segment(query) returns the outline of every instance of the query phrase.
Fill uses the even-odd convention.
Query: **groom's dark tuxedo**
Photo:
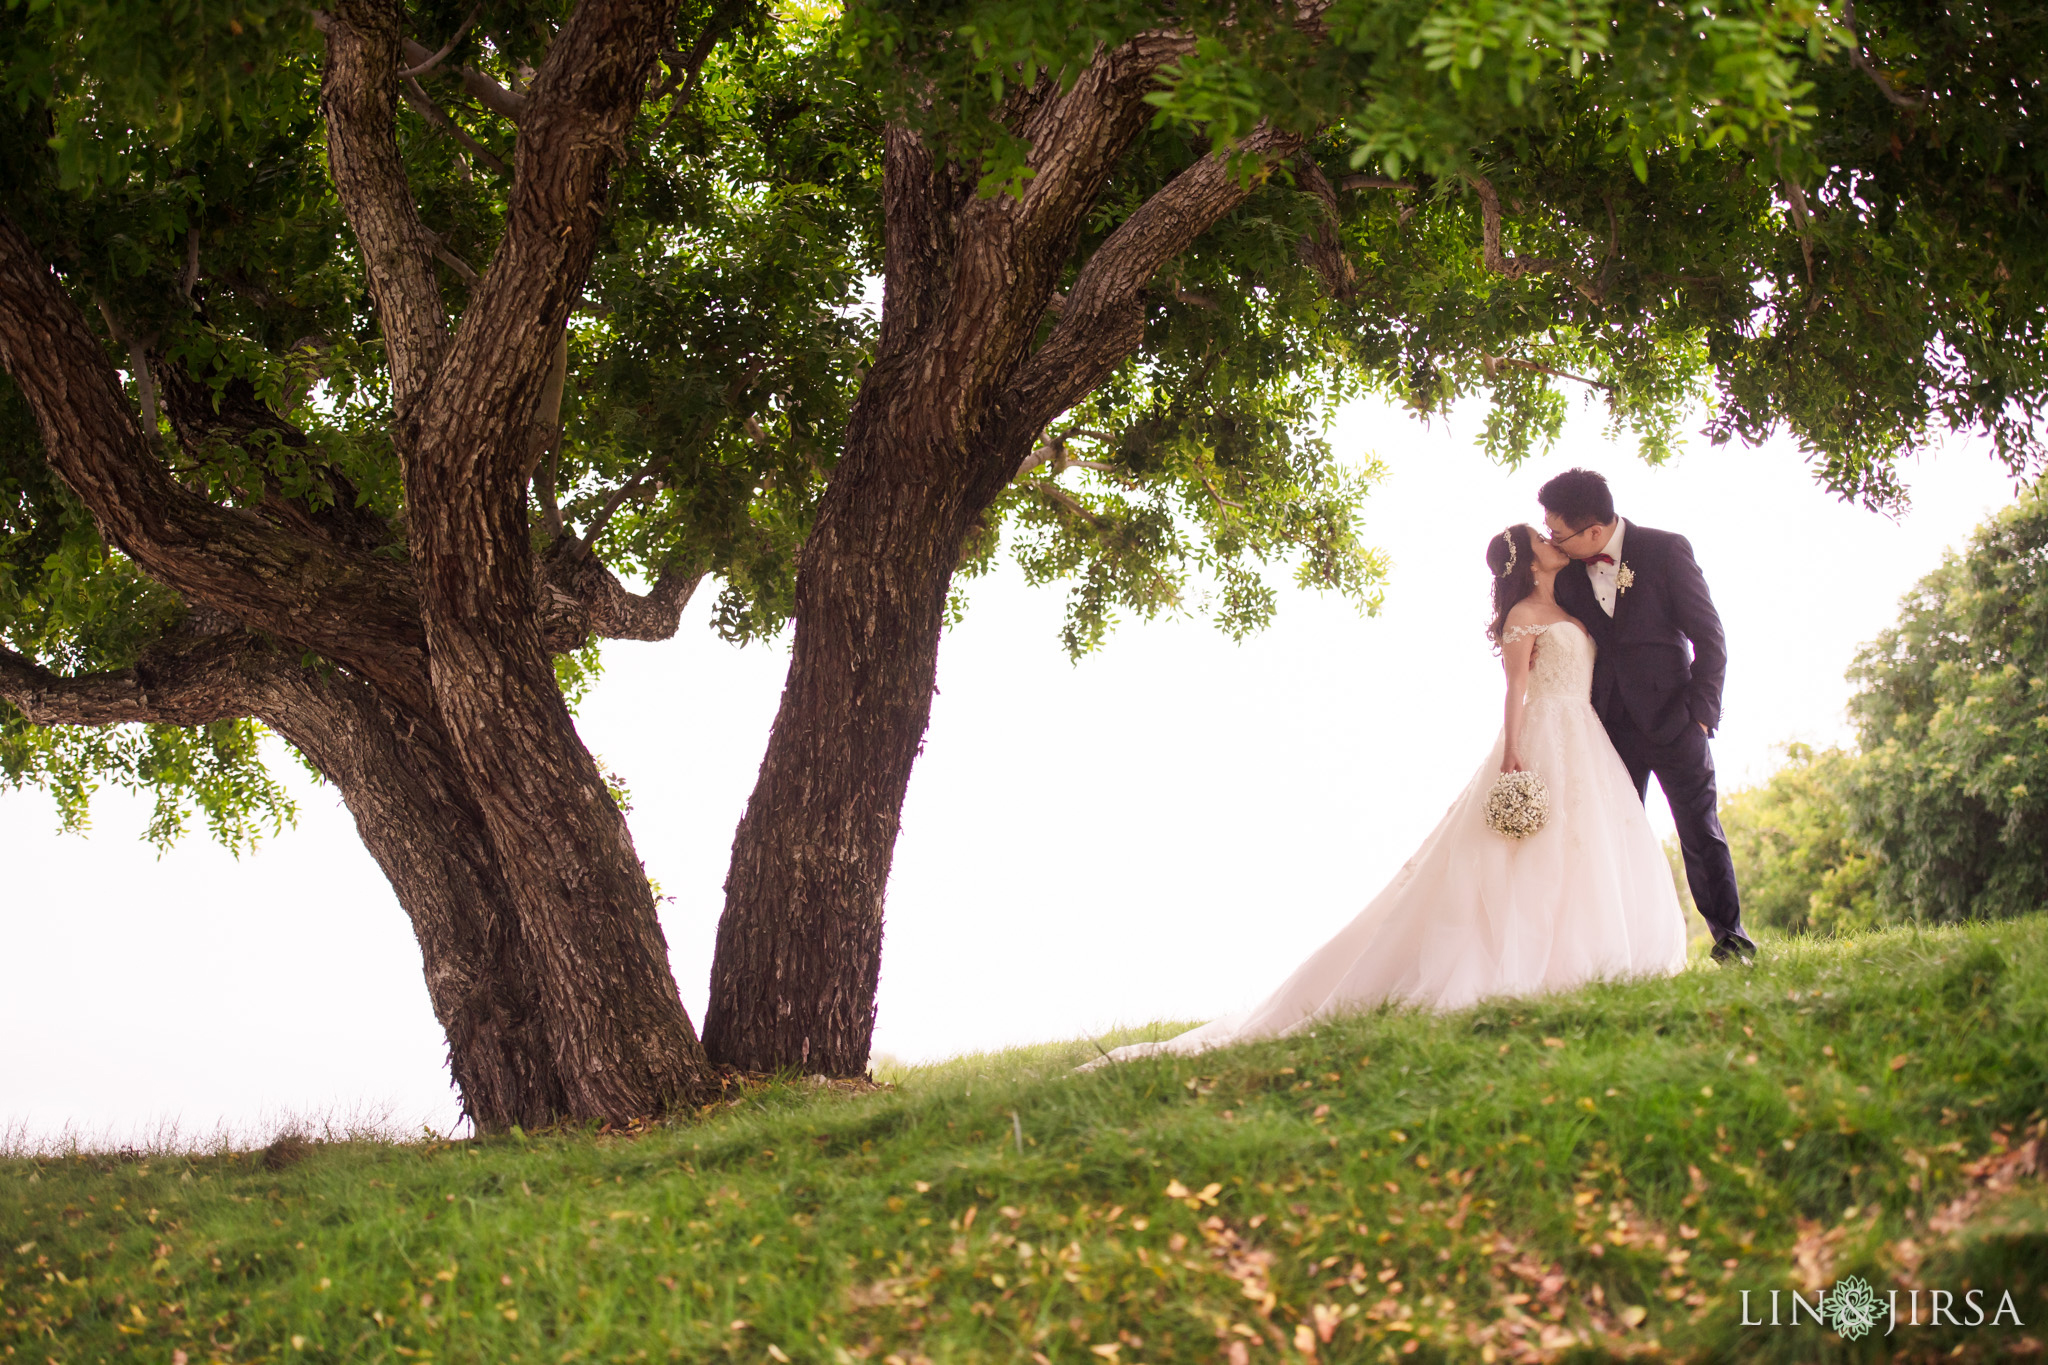
[[[1692,895],[1715,937],[1717,957],[1732,949],[1753,949],[1740,923],[1739,902],[1732,861],[1717,813],[1717,794],[1708,736],[1718,727],[1727,656],[1722,629],[1703,576],[1684,537],[1623,521],[1619,529],[1620,551],[1612,616],[1601,606],[1585,561],[1576,561],[1558,572],[1553,589],[1558,605],[1585,624],[1597,646],[1591,700],[1640,793],[1646,796],[1649,775],[1655,773],[1674,815]]]

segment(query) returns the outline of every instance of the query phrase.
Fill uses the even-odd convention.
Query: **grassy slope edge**
[[[1036,1362],[1692,1359],[1802,1362],[2037,1353],[2048,1308],[2048,1142],[2048,916],[2008,923],[1771,945],[1765,965],[1488,1005],[1445,1017],[1384,1010],[1327,1024],[1302,1037],[1073,1076],[1091,1044],[1043,1048],[912,1071],[895,1091],[851,1097],[776,1084],[704,1119],[628,1138],[555,1135],[461,1143],[319,1145],[281,1171],[254,1155],[16,1156],[0,1162],[0,1357],[26,1361],[487,1361]],[[1849,1343],[1824,1327],[1742,1327],[1740,1291],[1763,1313],[1771,1290],[1823,1290],[1850,1273],[1887,1290],[1988,1288],[1987,1319],[2007,1291],[2023,1326],[1911,1327]]]

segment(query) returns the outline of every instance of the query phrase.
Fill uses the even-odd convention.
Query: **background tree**
[[[1745,919],[1759,926],[1786,932],[1844,933],[1875,926],[1881,918],[1875,889],[1876,857],[1852,830],[1846,795],[1857,774],[1858,756],[1838,748],[1819,750],[1796,742],[1786,747],[1786,763],[1764,783],[1730,793],[1721,803],[1721,818],[1734,857]]]
[[[1980,528],[1965,553],[1951,555],[1904,600],[1900,622],[1862,651],[1850,676],[1861,686],[1851,705],[1864,752],[1845,794],[1856,833],[1879,857],[1875,887],[1886,917],[1944,921],[2037,912],[2048,900],[2048,501],[2037,486]]]
[[[1964,553],[1950,553],[1903,601],[1900,621],[1861,651],[1849,677],[1859,686],[1849,705],[1862,741],[1854,750],[1789,744],[1786,763],[1764,783],[1731,792],[1722,800],[1721,815],[1735,859],[1747,918],[1781,931],[1840,933],[1887,923],[2003,917],[2037,911],[2048,898],[2048,826],[2038,794],[2048,777],[2043,718],[2048,709],[2048,510],[2038,483],[1981,527]]]
[[[1986,429],[2016,471],[2039,462],[2044,297],[2041,139],[2033,133],[2044,46],[2017,36],[2035,21],[1981,8],[1736,6],[1364,0],[1254,10],[985,2],[850,6],[845,31],[884,107],[885,300],[878,348],[799,564],[791,670],[761,773],[735,841],[705,1031],[712,1055],[748,1066],[858,1071],[870,1045],[885,886],[904,791],[928,716],[937,645],[955,576],[985,561],[992,529],[1007,510],[1084,528],[1054,555],[1025,550],[1028,565],[1083,578],[1069,646],[1096,639],[1096,604],[1144,591],[1142,577],[1096,588],[1092,558],[1166,537],[1177,519],[1208,523],[1223,546],[1318,521],[1314,497],[1283,497],[1277,519],[1256,511],[1268,490],[1300,486],[1269,419],[1306,395],[1375,387],[1428,412],[1471,392],[1491,399],[1487,444],[1508,460],[1558,432],[1569,386],[1593,390],[1656,459],[1685,411],[1709,401],[1716,440],[1793,433],[1830,487],[1879,507],[1899,499],[1892,461],[1941,427]],[[1360,589],[1365,574],[1338,515],[1329,532],[1267,542],[1298,554],[1304,580]],[[1253,617],[1266,605],[1248,585],[1239,599]]]
[[[867,332],[849,313],[871,254],[858,101],[809,98],[831,53],[800,23],[763,40],[758,9],[608,1],[467,8],[349,0],[324,13],[259,0],[224,10],[63,3],[0,8],[0,362],[0,763],[9,779],[50,784],[73,821],[93,783],[108,778],[156,788],[163,839],[195,808],[233,846],[289,814],[256,749],[254,721],[279,733],[341,793],[414,925],[465,1108],[480,1127],[647,1114],[708,1084],[706,1058],[678,999],[651,893],[605,779],[577,738],[560,688],[587,680],[593,639],[665,637],[703,576],[722,576],[721,624],[736,637],[773,628],[788,610],[788,561],[836,443]],[[614,566],[652,585],[630,593]]]

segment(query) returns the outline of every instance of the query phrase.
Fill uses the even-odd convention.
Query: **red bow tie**
[[[1617,561],[1604,552],[1589,556],[1585,562],[1589,564],[1613,564]]]

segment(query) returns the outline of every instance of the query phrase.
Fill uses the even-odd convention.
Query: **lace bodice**
[[[1530,702],[1550,698],[1584,701],[1590,697],[1595,645],[1576,622],[1564,621],[1527,626],[1509,627],[1503,634],[1503,645],[1530,637],[1540,637],[1534,650],[1526,695]]]

